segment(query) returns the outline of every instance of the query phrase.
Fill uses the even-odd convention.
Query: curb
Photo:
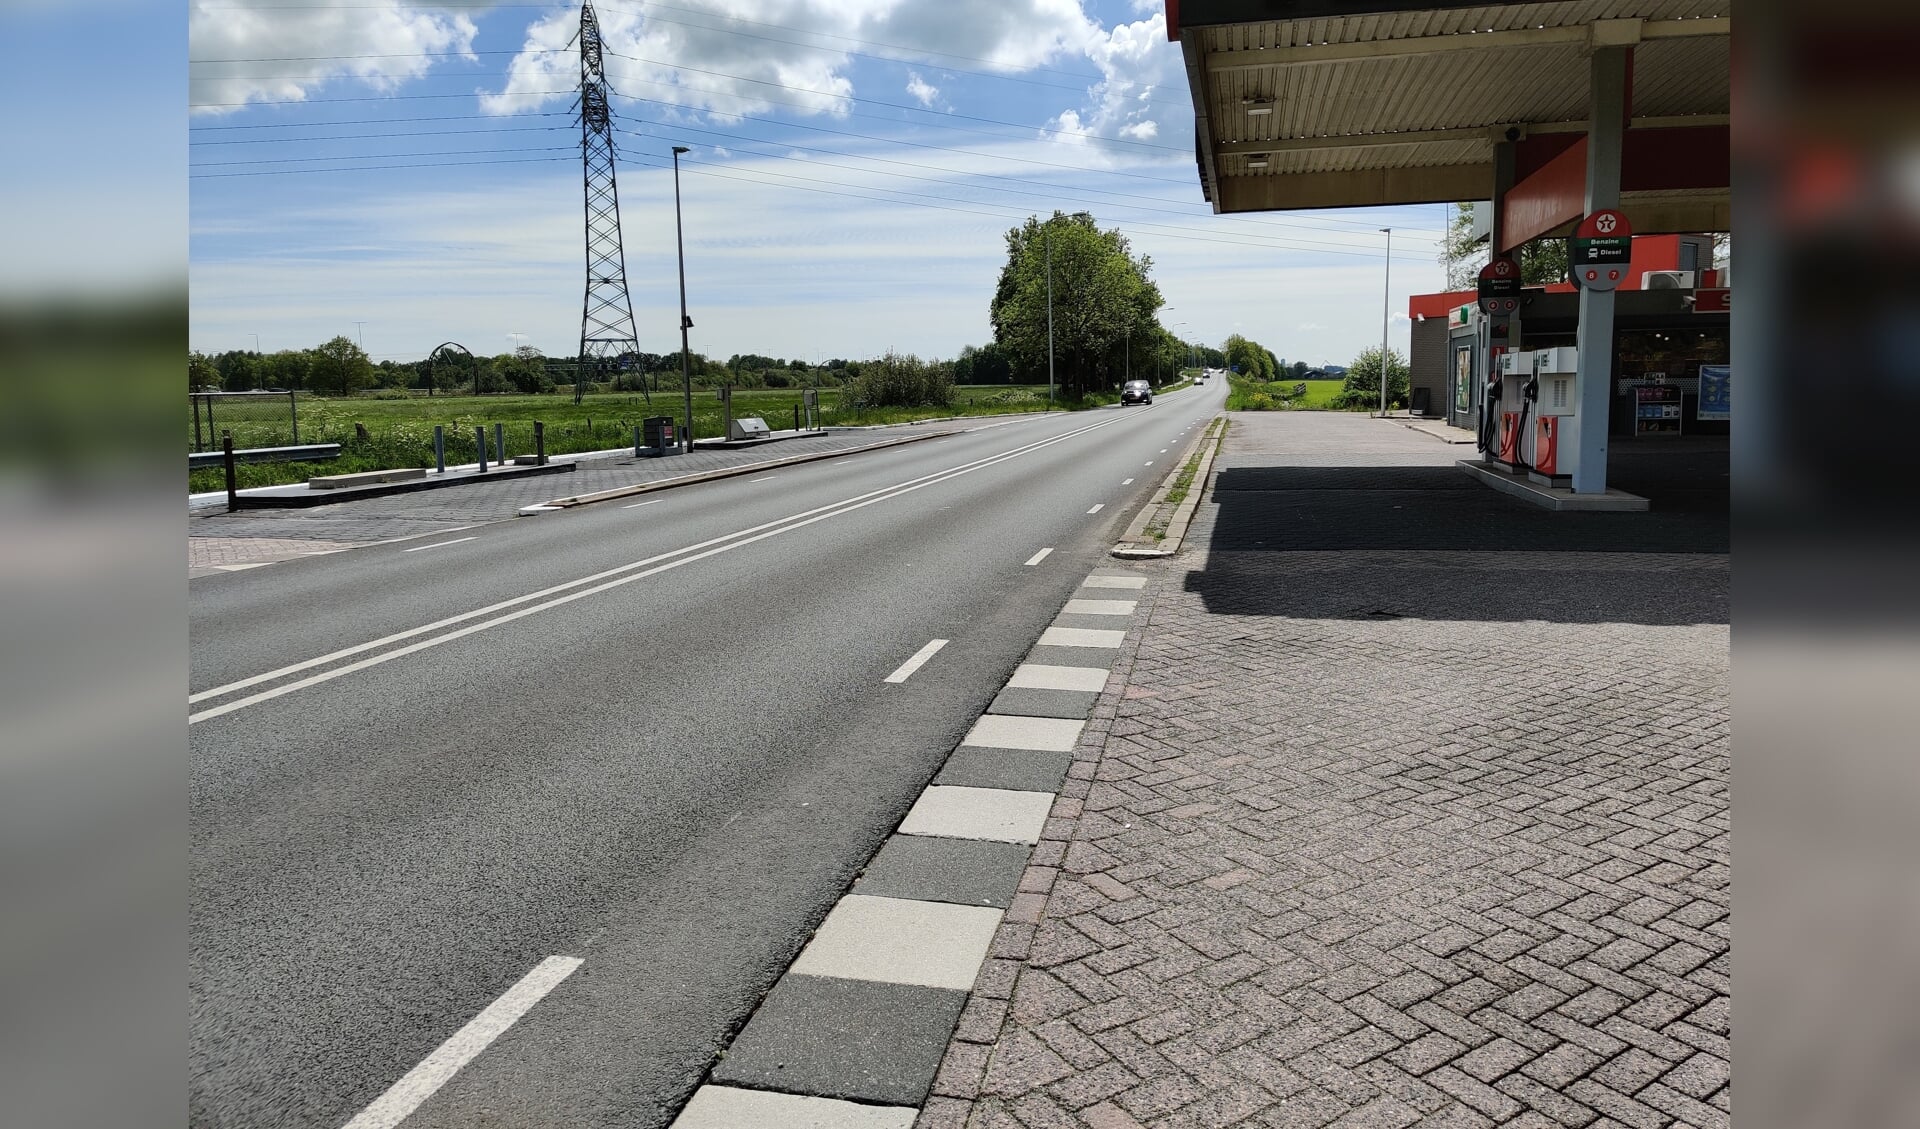
[[[1136,516],[1110,554],[1114,558],[1143,560],[1166,558],[1178,552],[1205,490],[1213,462],[1225,433],[1224,422],[1217,436],[1213,431],[1214,423],[1225,419],[1224,415],[1216,415],[1177,460],[1150,500]],[[1198,451],[1201,458],[1185,498],[1179,503],[1169,521],[1164,537],[1156,541],[1146,535],[1147,528],[1166,503],[1166,499],[1183,470]]]
[[[562,498],[523,507],[517,511],[519,516],[533,516],[584,505],[766,470],[770,468],[834,458],[939,438],[956,433],[942,432],[917,435],[833,451],[815,452],[719,469]]]
[[[671,1124],[673,1129],[738,1129],[746,1125],[800,1125],[908,1129],[951,1099],[957,1084],[945,1062],[1010,996],[1090,784],[1082,762],[1104,750],[1128,639],[1136,638],[1149,610],[1148,576],[1106,565],[1085,578],[876,852],[807,938],[802,949],[732,1038]]]

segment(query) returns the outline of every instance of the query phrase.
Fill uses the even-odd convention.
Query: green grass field
[[[1234,378],[1226,407],[1230,410],[1343,410],[1336,407],[1334,402],[1343,387],[1343,381],[1335,379],[1298,381],[1292,379],[1270,382],[1251,381]],[[1304,383],[1307,389],[1303,396],[1293,396],[1293,389]]]
[[[485,426],[490,446],[495,423],[504,425],[508,455],[533,453],[533,422],[544,422],[547,453],[568,454],[631,445],[635,428],[648,416],[682,417],[683,399],[676,390],[653,394],[651,403],[640,393],[591,394],[576,406],[570,394],[324,398],[301,395],[297,406],[300,443],[341,443],[342,456],[327,462],[250,464],[237,467],[241,488],[302,482],[312,476],[433,465],[433,428],[445,426],[448,464],[467,463],[475,460],[474,427]],[[841,389],[820,389],[820,424],[831,426],[873,425],[957,415],[1007,414],[1042,410],[1046,403],[1046,385],[956,386],[952,403],[941,407],[856,409],[842,403]],[[236,448],[282,446],[293,441],[286,399],[264,398],[216,402],[212,433],[201,423],[205,449],[219,449],[219,430],[232,430]],[[735,390],[733,398],[735,417],[760,416],[776,431],[791,428],[803,395],[800,389]],[[721,434],[720,404],[713,389],[694,390],[694,430],[697,438]],[[190,472],[189,492],[224,490],[224,472],[217,468]],[[1114,401],[1112,396],[1059,406],[1070,409]],[[193,449],[194,429],[190,414],[186,434],[189,450]]]

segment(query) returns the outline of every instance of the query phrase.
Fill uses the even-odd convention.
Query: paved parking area
[[[1656,452],[1634,452],[1636,486],[1656,500],[1651,514],[1550,514],[1476,486],[1450,466],[1459,448],[1378,420],[1303,412],[1237,416],[1184,554],[1154,567],[1114,669],[1075,748],[1060,802],[1019,888],[1039,898],[1001,925],[918,1125],[943,1129],[1384,1126],[1725,1126],[1729,1121],[1730,953],[1728,563],[1723,466],[1695,451],[1664,474]]]

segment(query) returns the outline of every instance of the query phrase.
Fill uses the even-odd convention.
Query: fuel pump
[[[1518,390],[1521,407],[1519,411],[1501,410],[1498,437],[1498,459],[1514,471],[1527,469],[1523,439],[1530,408],[1537,386],[1533,373],[1532,354],[1508,352],[1500,358],[1504,387]],[[1499,406],[1504,409],[1504,401]]]
[[[1572,474],[1578,458],[1578,439],[1577,350],[1569,347],[1536,350],[1532,355],[1536,377],[1532,395],[1536,419],[1530,463],[1531,478],[1550,485],[1566,485]]]

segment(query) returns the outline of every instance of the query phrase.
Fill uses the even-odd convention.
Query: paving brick
[[[1725,1112],[1713,1068],[1729,1031],[1725,518],[1716,511],[1676,509],[1619,522],[1549,520],[1478,492],[1426,438],[1368,420],[1254,417],[1236,426],[1181,557],[1125,570],[1145,579],[1125,635],[1113,649],[1054,647],[1029,662],[1113,661],[1039,838],[1025,894],[1046,899],[1044,911],[1002,926],[979,982],[1007,996],[1004,963],[1048,974],[1006,1012],[995,1055],[1017,1043],[1022,1053],[990,1062],[973,1122],[999,1129],[1071,1115],[1092,1129],[1326,1125],[1642,1125]]]

